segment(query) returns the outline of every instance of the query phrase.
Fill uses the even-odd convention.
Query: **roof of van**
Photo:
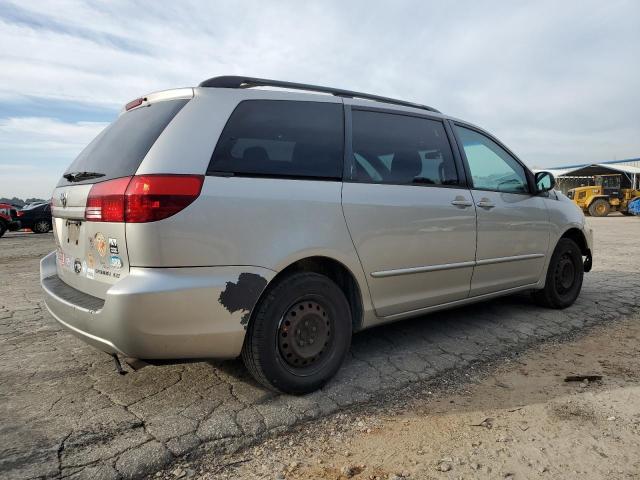
[[[257,87],[272,87],[326,93],[341,97],[366,99],[380,102],[425,110],[438,113],[442,113],[433,107],[406,101],[360,92],[315,85],[290,82],[252,77],[236,76],[220,76],[207,79],[199,84],[199,87],[226,88],[236,88],[234,89]]]

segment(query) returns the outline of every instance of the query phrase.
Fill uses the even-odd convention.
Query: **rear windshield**
[[[121,115],[98,135],[79,155],[64,173],[95,172],[103,175],[77,182],[71,182],[62,177],[57,186],[74,184],[93,183],[115,178],[134,175],[148,151],[172,119],[189,100],[185,99],[176,99],[156,103],[146,107],[137,108]]]

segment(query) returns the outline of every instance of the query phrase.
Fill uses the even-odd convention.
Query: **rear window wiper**
[[[71,172],[63,175],[63,178],[71,182],[76,182],[89,179],[97,178],[105,176],[105,173],[93,172],[82,171],[80,172]]]

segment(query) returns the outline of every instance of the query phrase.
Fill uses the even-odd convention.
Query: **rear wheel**
[[[337,285],[325,276],[315,273],[294,273],[281,279],[269,289],[256,307],[247,332],[242,352],[243,361],[250,372],[260,383],[271,389],[286,393],[299,394],[310,392],[322,387],[337,371],[343,362],[351,342],[352,326],[350,309],[344,294]]]
[[[35,233],[46,233],[50,231],[51,229],[51,225],[49,221],[45,220],[41,220],[37,222],[33,225],[32,231]]]
[[[604,217],[609,214],[611,209],[608,201],[604,199],[597,199],[593,201],[589,207],[589,212],[591,216],[598,217]]]
[[[0,237],[2,237],[6,231],[7,229],[7,227],[3,221],[0,221]]]
[[[533,296],[537,303],[550,308],[563,309],[573,304],[579,295],[583,281],[584,267],[582,260],[582,254],[577,244],[572,240],[565,238],[561,238],[556,246],[549,265],[544,289],[533,292]]]

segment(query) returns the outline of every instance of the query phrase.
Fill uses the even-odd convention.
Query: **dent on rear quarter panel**
[[[251,313],[259,297],[264,290],[267,284],[267,280],[259,275],[245,272],[239,275],[237,282],[227,282],[224,290],[220,293],[218,301],[223,306],[231,313],[238,311],[245,311],[241,319],[241,323],[246,330]]]

